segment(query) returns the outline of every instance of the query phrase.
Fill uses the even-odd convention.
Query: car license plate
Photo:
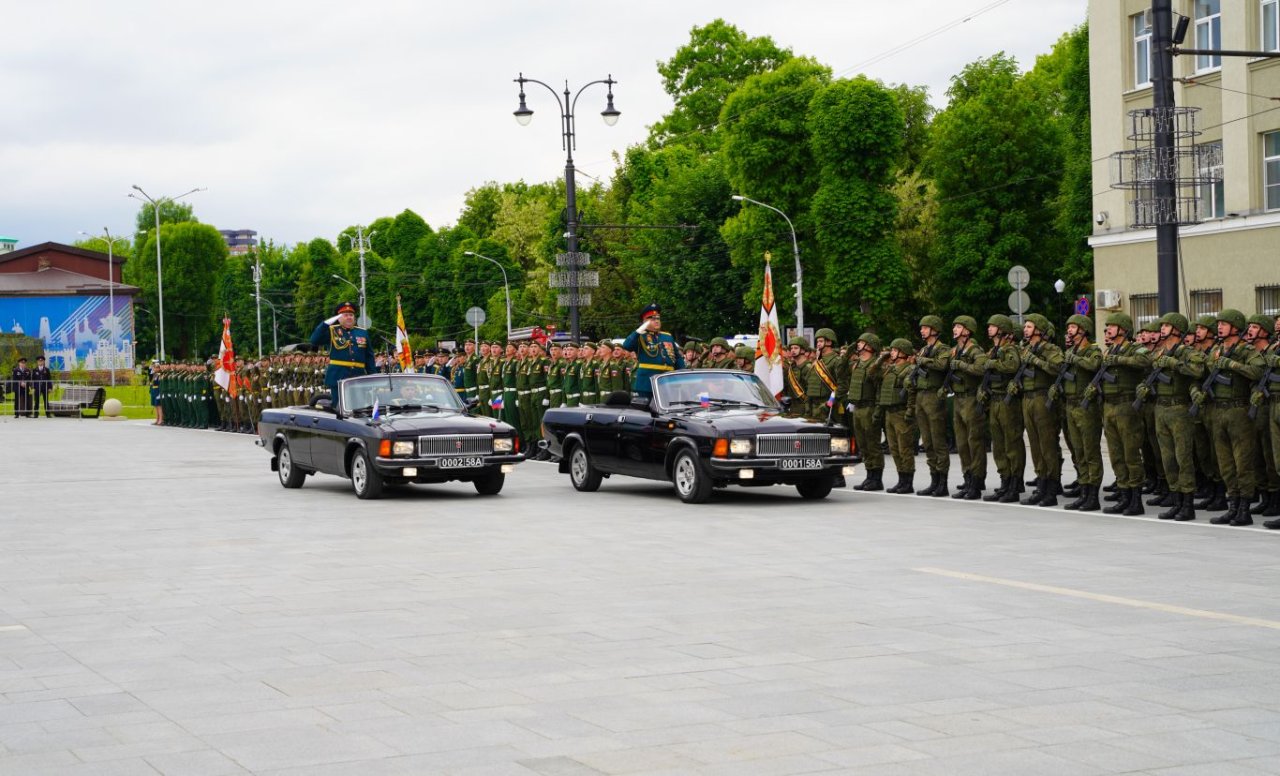
[[[479,467],[483,466],[483,459],[480,457],[447,457],[439,459],[439,468],[445,469],[468,468]]]
[[[783,458],[779,460],[779,468],[783,470],[810,470],[823,468],[823,460],[816,458]]]

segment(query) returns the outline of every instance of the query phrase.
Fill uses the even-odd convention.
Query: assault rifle
[[[1215,362],[1215,366],[1210,370],[1200,387],[1202,394],[1200,402],[1193,401],[1189,409],[1189,417],[1197,417],[1204,401],[1215,398],[1215,385],[1232,385],[1232,380],[1231,376],[1221,374],[1225,361],[1228,360],[1228,356],[1234,353],[1234,345],[1230,350],[1219,355]]]
[[[1052,409],[1055,403],[1055,395],[1063,390],[1064,381],[1069,381],[1074,382],[1076,378],[1075,372],[1071,371],[1068,362],[1064,360],[1059,373],[1053,384],[1048,392],[1046,403],[1046,409]]]
[[[957,360],[960,356],[961,352],[958,347],[955,354],[948,360],[948,367],[943,377],[940,391],[945,392],[951,390],[952,385],[956,379],[955,371]]]
[[[1265,370],[1261,376],[1257,384],[1255,384],[1251,393],[1261,393],[1263,397],[1264,401],[1270,399],[1272,395],[1269,385],[1271,382],[1280,383],[1280,373],[1275,373],[1276,365],[1270,365]],[[1248,413],[1249,419],[1255,419],[1257,414],[1258,406],[1251,403]]]
[[[982,398],[987,395],[989,400],[990,386],[995,373],[994,363],[999,356],[1001,345],[995,345],[989,353],[989,357],[983,377],[975,397],[975,410],[977,418],[982,419],[986,414],[986,401]]]
[[[1042,343],[1028,349],[1027,354],[1023,354],[1020,366],[1013,376],[1011,384],[1017,384],[1020,392],[1022,387],[1022,382],[1025,377],[1034,377],[1035,369],[1027,357],[1027,355],[1038,354]],[[1011,403],[1014,396],[1012,393],[1006,393],[1003,401],[1007,404]]]
[[[1107,365],[1104,360],[1088,386],[1085,397],[1081,401],[1081,407],[1087,409],[1090,402],[1088,395],[1089,389],[1098,391],[1102,382],[1114,383],[1117,378],[1108,372]],[[1107,356],[1112,355],[1119,346],[1117,345],[1112,345],[1108,347]]]
[[[1132,406],[1135,411],[1141,410],[1145,399],[1144,394],[1149,394],[1157,382],[1164,384],[1170,384],[1172,379],[1169,375],[1165,374],[1162,367],[1154,367],[1140,386]],[[1177,342],[1172,349],[1162,355],[1174,356],[1181,346]]]
[[[918,387],[918,380],[927,373],[926,367],[916,363],[905,381],[913,387]],[[907,392],[906,383],[899,393],[899,398],[905,398]],[[931,349],[926,356],[923,348],[919,355],[923,355],[927,358],[931,358],[933,353]],[[926,344],[925,348],[933,347]]]

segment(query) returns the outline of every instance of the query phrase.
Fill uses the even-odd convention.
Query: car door
[[[618,454],[618,465],[621,471],[634,476],[659,479],[665,476],[663,465],[664,461],[666,422],[660,423],[653,413],[644,408],[630,407],[619,411],[619,417],[615,420]]]
[[[297,412],[291,409],[281,411],[284,417],[280,427],[289,445],[291,457],[294,465],[306,468],[313,468],[311,457],[311,442],[312,434],[310,417],[308,412]]]
[[[621,413],[619,408],[600,406],[593,406],[586,411],[583,427],[583,437],[594,466],[604,471],[620,472],[618,458],[618,419]]]
[[[344,459],[346,443],[349,436],[349,431],[355,422],[330,413],[318,413],[311,425],[311,453],[314,467],[323,472],[332,474],[345,475],[345,464]]]

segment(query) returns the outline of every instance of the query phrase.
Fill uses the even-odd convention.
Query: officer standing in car
[[[317,326],[310,336],[311,344],[323,350],[327,346],[328,360],[323,382],[336,400],[338,383],[345,378],[373,373],[376,369],[375,356],[368,331],[355,326],[356,306],[349,302],[343,302],[336,307],[334,315]]]
[[[652,397],[651,379],[666,372],[685,368],[684,358],[671,334],[661,330],[661,308],[655,303],[647,306],[641,313],[641,325],[623,341],[623,348],[637,354],[637,364],[632,391],[635,396],[648,400]]]

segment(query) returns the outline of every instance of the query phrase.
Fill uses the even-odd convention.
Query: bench
[[[93,410],[93,417],[99,417],[106,398],[105,387],[69,385],[63,387],[61,399],[48,401],[48,410],[52,415],[85,417],[88,411]]]

